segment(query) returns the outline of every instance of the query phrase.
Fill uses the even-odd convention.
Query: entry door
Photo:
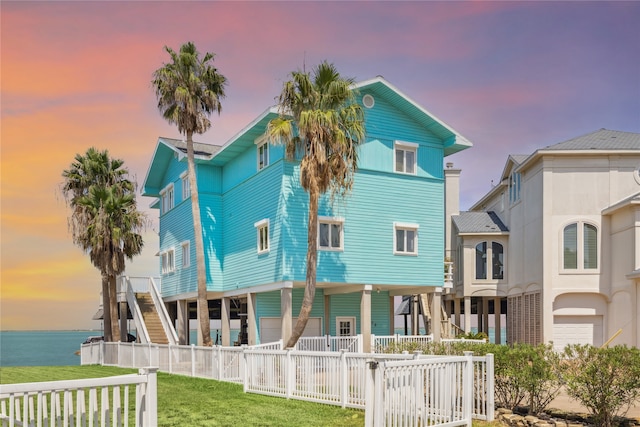
[[[336,317],[336,328],[337,336],[342,337],[355,336],[356,334],[355,321],[355,317]]]

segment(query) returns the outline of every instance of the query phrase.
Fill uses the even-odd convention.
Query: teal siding
[[[371,330],[373,335],[389,335],[390,328],[390,324],[393,320],[393,317],[389,318],[390,308],[390,298],[388,292],[377,292],[374,290],[371,294],[371,315],[372,321]]]

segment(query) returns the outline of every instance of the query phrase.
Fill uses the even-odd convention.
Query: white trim
[[[256,228],[257,236],[257,241],[256,246],[258,254],[264,254],[269,252],[270,248],[270,219],[266,218],[254,223],[254,227]],[[261,231],[266,228],[266,238],[265,242],[266,244],[266,248],[260,248],[261,240]]]
[[[336,316],[335,321],[335,332],[337,337],[352,336],[356,336],[356,320],[355,316]],[[339,325],[341,321],[348,322],[351,324],[350,329],[350,335],[340,335],[340,330]]]
[[[365,107],[371,109],[369,108],[373,108],[375,105],[375,98],[370,94],[365,94],[362,98],[362,102]]]
[[[393,222],[393,255],[410,256],[417,256],[419,252],[418,250],[419,224],[411,223],[397,222]],[[397,231],[399,230],[410,231],[414,231],[415,235],[414,240],[414,252],[402,251],[397,251]],[[406,237],[404,242],[406,245]]]
[[[165,214],[171,210],[175,207],[175,192],[174,183],[172,182],[163,188],[160,192],[160,198],[161,214]],[[168,200],[168,207],[165,206],[165,195],[169,192],[171,196]]]
[[[318,250],[325,251],[341,252],[344,251],[344,217],[338,217],[318,216],[317,242],[317,246]],[[320,246],[320,228],[321,224],[327,224],[330,226],[334,224],[340,224],[340,247],[335,247],[331,246],[331,226],[329,229],[329,246]]]
[[[590,220],[580,219],[565,222],[560,226],[559,249],[559,274],[599,274],[602,262],[601,257],[601,237],[602,231],[599,224]],[[565,268],[564,255],[564,233],[567,226],[576,224],[576,246],[577,269]],[[593,226],[596,230],[596,256],[597,268],[584,268],[584,225]]]
[[[397,146],[413,149],[417,149],[419,146],[419,144],[418,143],[403,141],[399,140],[395,140],[394,143],[394,148]]]
[[[269,166],[270,162],[270,151],[269,142],[265,134],[255,139],[254,143],[256,146],[256,166],[258,172],[264,169]],[[260,162],[260,149],[264,146],[264,152],[265,154],[264,159],[264,163],[261,167]]]
[[[394,173],[404,174],[409,175],[417,175],[417,164],[418,150],[419,144],[410,142],[396,140],[394,141],[393,156],[393,169]],[[407,173],[407,153],[413,153],[412,171]],[[403,155],[402,170],[398,169],[396,160],[398,151],[402,151]]]
[[[170,274],[175,272],[175,249],[176,248],[172,247],[160,252],[161,270],[162,274]],[[168,255],[171,254],[171,256]]]
[[[180,244],[182,251],[182,268],[187,268],[191,265],[190,261],[191,257],[190,250],[190,241],[186,240],[188,241],[184,241]],[[186,259],[187,263],[185,265],[185,253],[187,254]]]

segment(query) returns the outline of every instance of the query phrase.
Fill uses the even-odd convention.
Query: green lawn
[[[249,393],[244,393],[241,385],[210,380],[158,373],[158,426],[334,426],[364,426],[364,411],[345,409],[335,406],[292,400]],[[138,372],[134,370],[97,366],[84,366],[58,367],[0,367],[0,383],[4,384],[15,383],[104,377]]]

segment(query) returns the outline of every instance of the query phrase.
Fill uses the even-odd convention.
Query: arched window
[[[476,279],[485,280],[490,277],[494,280],[502,280],[504,277],[504,252],[503,245],[497,242],[481,242],[476,245],[475,252],[476,253],[475,260]]]
[[[590,224],[581,222],[577,222],[567,225],[563,230],[563,266],[565,270],[576,270],[580,268],[585,270],[598,269],[598,249],[597,226]]]

